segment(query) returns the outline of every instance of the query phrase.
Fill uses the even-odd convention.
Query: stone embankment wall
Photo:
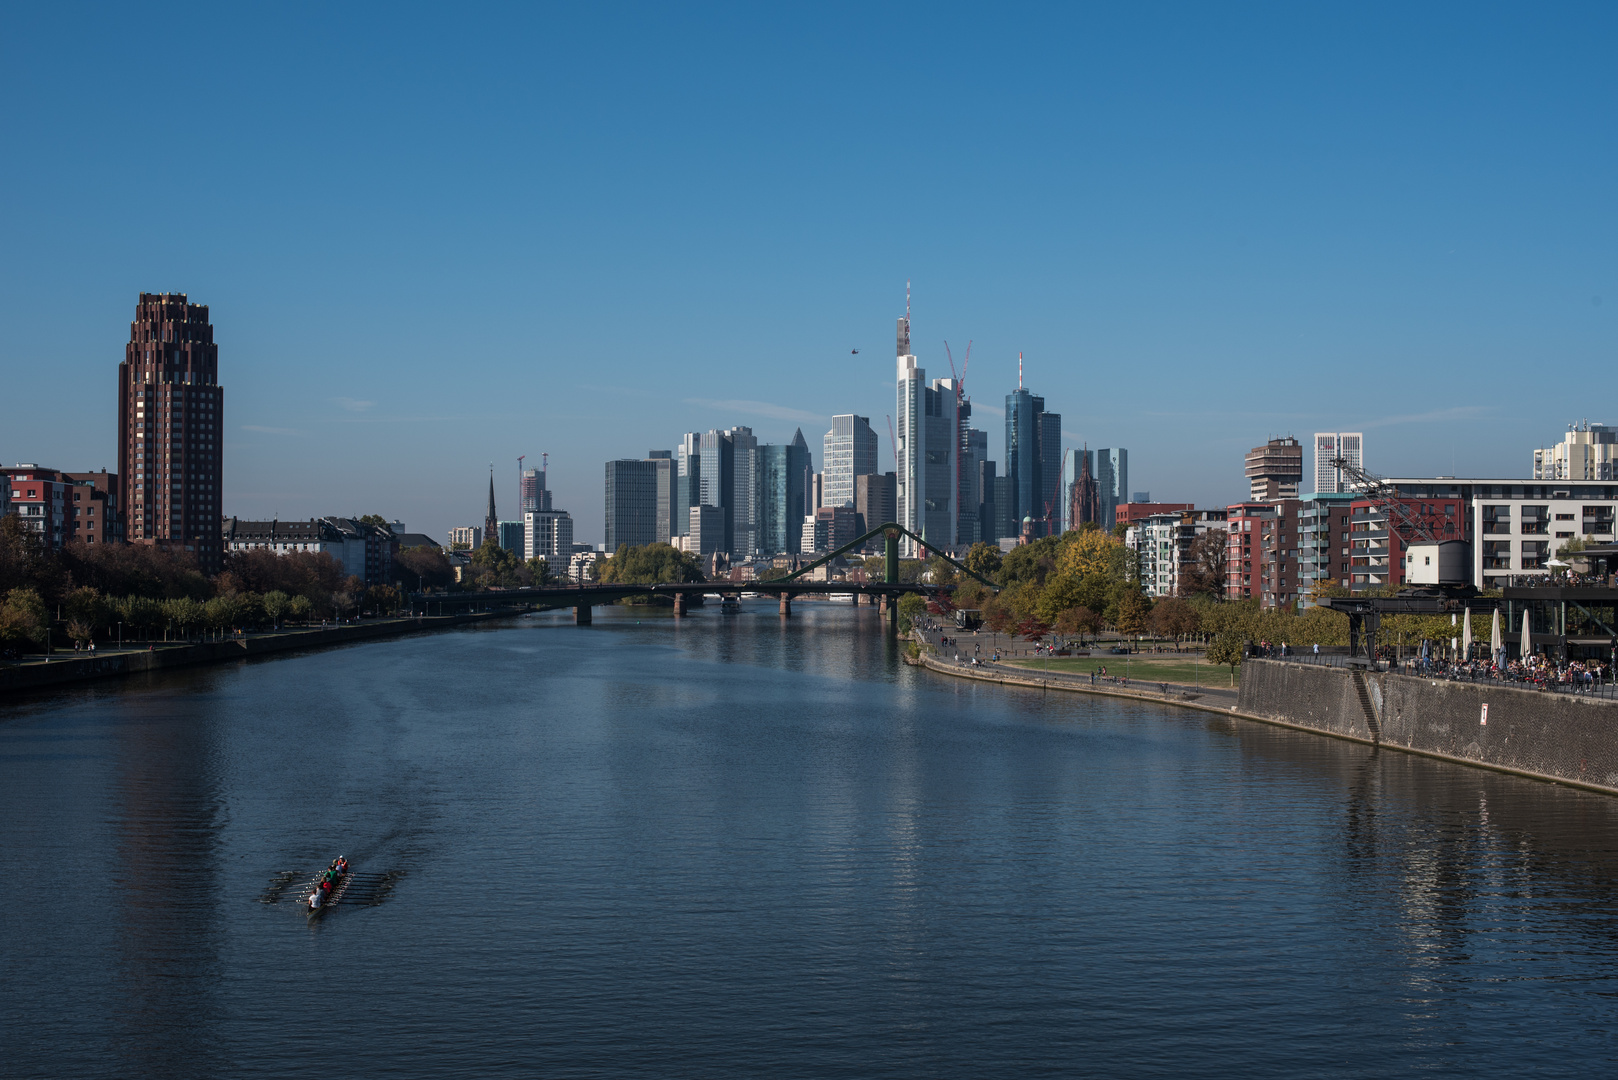
[[[348,625],[178,647],[166,646],[147,652],[126,652],[93,657],[68,653],[47,664],[34,664],[0,669],[0,694],[199,664],[228,662],[271,653],[333,646],[516,615],[516,611],[366,622]]]
[[[1618,701],[1569,695],[1289,662],[1255,660],[1244,663],[1237,711],[1250,717],[1511,772],[1576,784],[1618,794]]]

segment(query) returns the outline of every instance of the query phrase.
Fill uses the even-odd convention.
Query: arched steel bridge
[[[686,613],[688,596],[716,592],[722,595],[739,595],[743,590],[778,597],[782,615],[790,615],[791,601],[796,596],[833,594],[866,596],[887,614],[890,626],[897,626],[897,599],[906,594],[933,594],[948,590],[947,586],[900,582],[898,546],[900,536],[908,536],[927,551],[926,541],[892,522],[881,525],[786,577],[746,582],[724,581],[644,584],[592,583],[446,594],[411,593],[411,605],[436,614],[515,608],[539,610],[573,607],[577,624],[590,624],[593,607],[636,596],[671,597],[676,616]],[[880,534],[884,537],[885,568],[882,581],[834,582],[804,580],[808,574]],[[946,555],[932,551],[960,571],[996,591],[1001,587]]]

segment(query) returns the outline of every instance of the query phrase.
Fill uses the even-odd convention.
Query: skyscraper
[[[860,535],[870,530],[896,520],[896,474],[892,472],[871,474],[856,478],[856,535]],[[881,541],[872,541],[866,546],[872,550],[881,549]]]
[[[1340,457],[1356,467],[1363,467],[1363,433],[1315,433],[1315,492],[1319,494],[1339,494],[1352,490],[1342,472],[1330,462]]]
[[[547,479],[545,469],[528,468],[523,470],[520,476],[519,491],[520,501],[519,512],[523,513],[550,508],[550,493],[546,487]]]
[[[961,442],[960,467],[958,471],[959,493],[957,499],[959,518],[956,533],[957,544],[967,546],[985,538],[986,533],[982,522],[981,505],[984,501],[983,480],[983,467],[987,462],[987,432],[966,426],[964,418],[959,431]],[[962,402],[963,416],[969,417],[970,402]]]
[[[878,439],[867,418],[851,414],[833,416],[832,427],[823,438],[823,506],[853,506],[855,499],[855,478],[877,472]]]
[[[605,468],[605,488],[604,549],[610,555],[625,546],[643,546],[656,542],[658,538],[658,462],[654,460],[619,459],[607,462]]]
[[[802,523],[805,516],[813,512],[805,482],[809,472],[809,450],[799,431],[792,443],[781,445],[770,444],[758,447],[758,553],[765,555],[797,552],[801,549]]]
[[[129,542],[151,544],[194,554],[205,571],[217,572],[221,562],[222,388],[217,383],[217,351],[207,306],[190,304],[185,294],[142,294],[139,298],[124,361],[119,366],[119,505],[127,515],[125,535]]]
[[[675,501],[673,511],[673,526],[675,535],[687,535],[689,531],[689,514],[690,508],[701,504],[701,435],[697,433],[685,433],[675,449]]]
[[[1017,530],[1010,535],[1020,535],[1023,521],[1030,522],[1030,535],[1037,538],[1059,529],[1062,518],[1061,416],[1046,412],[1044,400],[1020,386],[1006,397],[1005,428],[1006,473],[1014,503],[1007,511]]]
[[[1099,522],[1104,529],[1111,530],[1116,522],[1116,507],[1128,501],[1128,459],[1127,450],[1123,448],[1103,449],[1096,451],[1096,480],[1100,515]]]
[[[898,359],[896,451],[898,524],[941,549],[955,544],[957,440],[954,427],[954,380],[934,380],[932,387],[927,386],[925,371],[911,354]],[[907,538],[902,543],[906,555],[914,554],[915,544]]]

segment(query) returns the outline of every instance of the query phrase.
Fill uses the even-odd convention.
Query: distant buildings
[[[119,365],[118,442],[121,461],[116,505],[127,510],[126,539],[195,554],[203,570],[212,573],[221,569],[220,488],[222,473],[222,389],[218,383],[218,353],[207,306],[190,304],[185,294],[140,294],[124,361]]]
[[[1093,522],[1099,524],[1103,517],[1094,467],[1094,454],[1086,448],[1072,451],[1071,474],[1074,478],[1069,489],[1069,528],[1078,528],[1081,524]]]
[[[482,526],[453,526],[448,533],[451,549],[460,548],[474,550],[482,546],[483,532]]]
[[[1618,459],[1618,429],[1586,420],[1579,424],[1570,425],[1562,442],[1547,448],[1536,449],[1533,454],[1532,478],[1536,480],[1613,480],[1615,476],[1615,463]]]
[[[610,555],[623,546],[643,546],[653,543],[668,543],[670,539],[670,510],[674,497],[671,452],[663,451],[644,460],[624,459],[607,462],[605,472],[605,551]]]
[[[1008,509],[1015,531],[1010,535],[1020,535],[1026,522],[1028,535],[1035,538],[1061,531],[1064,512],[1060,415],[1046,411],[1044,399],[1019,386],[1005,401],[1005,468],[1012,503]]]
[[[882,525],[897,521],[897,481],[895,472],[863,475],[857,478],[855,492],[856,536]]]
[[[516,550],[526,562],[538,558],[546,560],[548,567],[560,574],[562,567],[568,565],[574,550],[574,523],[570,513],[553,507],[553,493],[547,488],[547,471],[528,470],[525,474],[525,485],[521,496],[523,504],[521,546]]]
[[[961,513],[961,459],[970,441],[961,434],[970,409],[957,379],[936,379],[928,386],[925,370],[910,349],[910,318],[908,313],[898,320],[897,394],[895,439],[897,523],[939,549],[957,546]],[[901,549],[908,555],[915,555],[917,545],[908,538],[901,539]]]
[[[859,534],[856,530],[856,512],[853,506],[818,507],[814,513],[804,518],[801,544],[803,553],[821,553],[835,550],[854,541]]]
[[[21,464],[4,471],[4,488],[0,495],[0,516],[15,512],[24,524],[43,538],[49,548],[59,548],[68,542],[99,543],[117,543],[123,540],[121,518],[117,511],[118,475],[105,472],[71,473],[42,467],[36,464]]]
[[[1363,468],[1363,435],[1359,433],[1318,433],[1314,433],[1315,457],[1315,494],[1340,494],[1352,489],[1340,469],[1332,465],[1332,461],[1341,458],[1356,467]]]
[[[221,538],[224,549],[234,552],[266,549],[279,556],[298,552],[329,554],[345,574],[360,577],[368,586],[388,583],[397,539],[389,529],[348,518],[337,517],[313,518],[306,521],[250,521],[232,517],[223,520]]]
[[[851,414],[833,416],[832,427],[823,437],[823,488],[820,506],[854,506],[856,477],[877,472],[878,439],[867,418]]]
[[[499,521],[498,526],[498,542],[500,547],[520,555],[524,548],[524,536],[525,530],[523,521]]]
[[[809,489],[810,455],[800,429],[791,443],[781,445],[769,444],[758,447],[758,550],[760,554],[794,553],[801,550],[801,521],[814,510]]]
[[[1303,453],[1301,445],[1297,439],[1289,435],[1281,438],[1272,438],[1264,445],[1251,449],[1245,456],[1245,473],[1250,485],[1250,500],[1255,501],[1267,501],[1286,498],[1297,498],[1303,474]]]
[[[1102,449],[1096,450],[1096,478],[1099,509],[1099,522],[1104,529],[1112,529],[1116,522],[1116,508],[1125,501],[1128,488],[1128,450],[1123,448]]]

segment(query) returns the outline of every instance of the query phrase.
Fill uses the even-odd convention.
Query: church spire
[[[493,466],[491,462],[487,513],[484,526],[484,543],[499,543],[499,533],[495,502],[493,474]]]

